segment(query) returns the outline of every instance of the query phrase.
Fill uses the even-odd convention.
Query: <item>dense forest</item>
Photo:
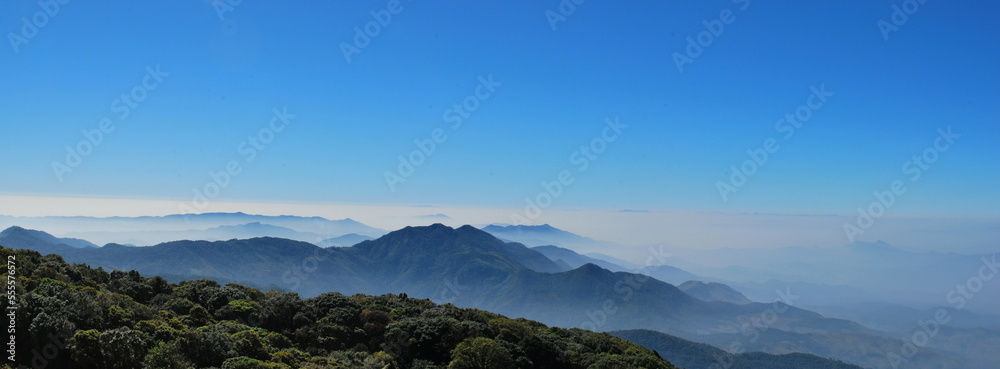
[[[8,286],[15,285],[0,302],[5,312],[13,311],[14,336],[18,339],[13,363],[7,353],[6,367],[65,368],[514,368],[676,368],[653,351],[611,335],[576,329],[562,329],[523,319],[511,319],[487,311],[435,304],[428,300],[392,294],[377,296],[360,295],[346,296],[332,291],[304,300],[295,293],[274,290],[265,292],[237,284],[222,285],[206,278],[173,284],[158,276],[144,277],[137,272],[107,271],[81,264],[68,265],[59,255],[0,248],[7,265]]]

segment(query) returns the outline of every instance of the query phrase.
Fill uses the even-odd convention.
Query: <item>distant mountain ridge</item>
[[[706,283],[701,281],[691,280],[677,286],[683,291],[696,298],[706,301],[719,301],[728,302],[741,305],[753,302],[741,293],[726,285],[715,282],[710,282]]]
[[[349,234],[355,234],[375,238],[387,232],[347,218],[340,220],[331,220],[320,217],[305,217],[285,215],[278,216],[256,215],[238,212],[229,213],[178,214],[162,216],[118,217],[22,217],[0,216],[0,227],[18,226],[35,229],[42,229],[62,235],[86,239],[96,244],[117,243],[121,244],[150,245],[183,239],[200,240],[221,240],[267,236],[287,238],[308,242],[316,242]],[[240,226],[244,228],[227,228]]]
[[[341,247],[352,246],[356,244],[365,241],[372,240],[375,238],[371,237],[352,233],[341,236],[327,239],[321,241],[315,244],[321,247]]]
[[[536,246],[531,248],[540,252],[547,257],[553,260],[564,264],[570,268],[576,268],[586,264],[593,264],[608,270],[618,272],[627,272],[643,274],[668,283],[676,285],[688,280],[700,279],[700,277],[691,273],[669,265],[658,265],[642,267],[628,268],[632,265],[616,259],[620,264],[613,261],[613,258],[599,258],[580,254],[572,250],[556,246]],[[622,264],[629,265],[624,267]]]
[[[0,242],[4,242],[11,245],[30,244],[35,241],[39,241],[54,246],[62,245],[74,248],[79,248],[98,247],[98,246],[86,240],[73,238],[59,238],[42,231],[27,229],[16,226],[12,226],[0,232]]]
[[[257,222],[243,224],[218,226],[206,229],[179,230],[173,231],[134,231],[112,232],[73,232],[68,235],[85,238],[131,240],[130,244],[138,246],[147,246],[167,242],[182,240],[214,241],[219,240],[242,239],[261,237],[275,237],[313,243],[319,241],[323,238],[315,233],[301,232],[288,228]]]
[[[628,269],[620,265],[611,262],[582,255],[568,249],[556,246],[546,245],[548,246],[536,246],[531,248],[541,253],[550,259],[563,262],[570,268],[577,268],[586,264],[594,264],[610,271],[627,271]]]
[[[848,364],[838,361],[808,354],[791,354],[779,355],[756,352],[733,354],[707,344],[697,343],[685,340],[659,332],[639,329],[609,332],[614,336],[634,342],[655,351],[660,355],[675,365],[688,369],[716,369],[720,368],[739,369],[863,369],[859,366]]]
[[[482,230],[499,238],[516,242],[519,242],[528,246],[541,246],[552,245],[567,248],[590,247],[601,244],[601,242],[553,227],[547,223],[542,225],[489,225],[482,228]]]

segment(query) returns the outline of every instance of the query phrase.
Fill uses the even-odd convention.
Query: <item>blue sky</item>
[[[632,209],[824,214],[853,214],[896,180],[904,180],[908,189],[887,212],[892,215],[996,217],[1000,201],[994,190],[1000,173],[998,82],[1000,52],[995,16],[1000,4],[986,1],[926,2],[885,41],[876,22],[889,19],[898,1],[751,2],[745,10],[732,1],[638,2],[586,1],[552,30],[544,12],[558,9],[559,1],[451,2],[402,1],[402,10],[348,63],[340,49],[388,2],[244,2],[220,19],[210,1],[67,2],[16,53],[9,40],[42,7],[34,1],[4,2],[0,7],[0,29],[5,35],[0,54],[5,135],[0,140],[1,194],[187,200],[232,160],[242,169],[215,200],[390,205],[423,204],[471,207],[520,207],[565,169],[576,179],[552,204],[553,209]],[[768,138],[776,138],[781,147],[725,202],[716,186]],[[59,182],[51,163],[65,161],[66,149],[85,139],[81,131],[97,129],[102,118],[111,118],[116,128]],[[405,182],[390,191],[384,176],[437,128],[448,135]],[[961,137],[915,182],[901,171],[904,163],[933,145],[938,128],[951,126]],[[775,122],[807,102],[812,86],[824,86],[835,94],[787,141],[775,129]],[[736,18],[680,73],[671,57],[728,8]],[[616,117],[629,126],[582,172],[571,160],[572,153],[601,135],[607,117]],[[484,76],[501,84],[456,130],[442,119],[447,110],[473,93]],[[122,121],[113,101],[142,82],[149,66],[170,74]],[[275,107],[296,115],[249,163],[240,143],[267,126]]]

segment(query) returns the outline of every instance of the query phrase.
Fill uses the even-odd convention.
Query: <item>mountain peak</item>
[[[490,225],[483,228],[482,230],[500,238],[518,242],[530,246],[535,246],[552,245],[574,249],[588,248],[603,244],[601,242],[554,227],[547,223],[539,225],[512,225],[506,226]]]
[[[388,265],[400,265],[417,262],[423,268],[438,268],[443,267],[454,271],[468,269],[473,265],[490,265],[488,269],[503,270],[508,273],[524,269],[546,272],[557,272],[565,269],[538,252],[519,244],[508,244],[488,233],[469,225],[464,225],[456,229],[440,223],[425,226],[410,226],[387,234],[377,239],[357,244],[353,248],[368,258],[386,260]]]
[[[437,243],[448,243],[454,241],[462,241],[459,243],[484,243],[494,245],[502,245],[505,243],[489,233],[470,225],[464,225],[457,228],[453,228],[447,225],[440,223],[433,224],[424,226],[409,226],[399,230],[388,233],[384,237],[392,236],[419,237],[430,237],[436,240]]]
[[[31,244],[42,243],[54,246],[62,245],[75,248],[96,247],[98,246],[83,239],[69,238],[58,238],[46,232],[37,230],[23,228],[19,226],[11,226],[0,233],[0,240],[4,241],[6,246],[25,247]]]
[[[610,273],[611,272],[593,263],[587,263],[574,270],[574,272],[579,273],[586,275],[592,275],[597,274]]]
[[[491,233],[525,233],[547,235],[571,235],[575,237],[582,237],[552,226],[546,223],[547,224],[535,225],[502,225],[492,224],[482,228],[482,230]]]
[[[16,225],[14,226],[9,227],[1,232],[0,231],[0,236],[4,236],[12,234],[24,232],[29,231],[26,229]]]

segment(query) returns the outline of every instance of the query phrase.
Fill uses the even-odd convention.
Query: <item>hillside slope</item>
[[[803,368],[816,369],[861,369],[861,367],[809,354],[794,354],[776,355],[757,352],[749,353],[732,354],[707,344],[696,343],[658,332],[647,330],[625,330],[609,332],[613,335],[637,343],[655,351],[660,355],[677,365],[687,369],[710,369],[724,367],[731,369],[799,369]]]
[[[158,277],[145,277],[135,272],[107,272],[82,265],[68,265],[57,255],[43,256],[34,251],[0,248],[0,255],[17,266],[2,271],[16,274],[20,301],[16,321],[18,354],[14,365],[54,368],[208,368],[419,368],[676,368],[650,350],[613,336],[576,329],[551,328],[534,321],[510,319],[500,315],[476,309],[464,309],[400,295],[344,295],[331,291],[303,301],[296,293],[265,292],[235,284],[222,285],[210,280],[192,280],[173,285]],[[54,342],[66,348],[46,351]],[[2,299],[0,309],[7,311],[8,299]],[[47,351],[46,357],[26,353]]]

